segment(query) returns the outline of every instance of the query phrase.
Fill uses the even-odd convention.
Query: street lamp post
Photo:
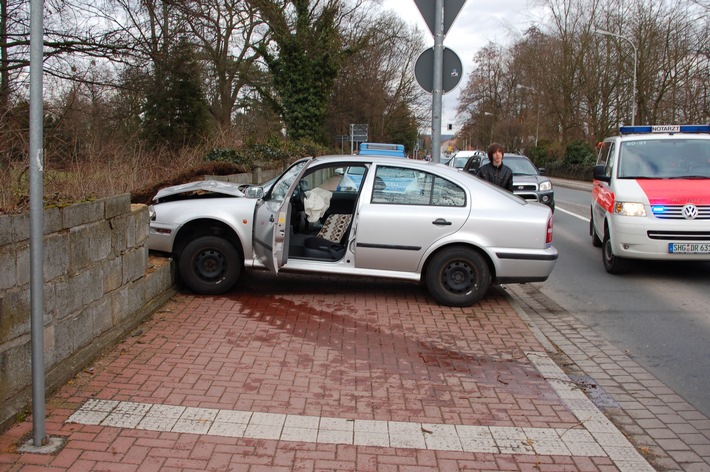
[[[601,29],[595,29],[594,33],[602,35],[612,36],[629,42],[633,49],[634,53],[633,76],[632,101],[632,112],[631,123],[632,127],[635,123],[636,107],[636,100],[635,98],[636,94],[637,72],[637,49],[635,45],[632,40],[625,36],[611,32]]]
[[[537,90],[532,87],[520,84],[515,86],[520,89],[527,89],[532,91],[536,95],[536,99],[537,105],[536,104],[537,111],[536,124],[535,147],[539,146],[538,145],[539,134],[540,112],[540,99]]]

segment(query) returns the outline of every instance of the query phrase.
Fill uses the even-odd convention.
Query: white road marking
[[[486,453],[602,457],[609,457],[622,472],[654,472],[652,468],[625,437],[544,352],[527,352],[527,356],[579,421],[579,425],[571,428],[540,428],[462,425],[351,419],[215,409],[121,401],[93,399],[87,401],[67,419],[67,423],[209,435],[227,437],[370,446]]]

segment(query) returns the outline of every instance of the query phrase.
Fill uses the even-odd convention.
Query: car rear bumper
[[[547,279],[553,270],[559,255],[557,249],[553,246],[543,250],[535,251],[511,251],[504,249],[495,250],[495,255],[497,259],[496,264],[495,279],[497,283],[519,283],[539,281],[543,281]]]

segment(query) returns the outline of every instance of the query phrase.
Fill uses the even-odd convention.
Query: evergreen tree
[[[261,93],[268,97],[284,121],[288,135],[291,139],[305,139],[317,142],[326,142],[323,130],[323,123],[330,97],[345,54],[337,24],[337,19],[340,12],[339,1],[330,1],[319,9],[314,9],[309,0],[291,0],[285,3],[293,6],[284,8],[277,0],[254,0],[270,29],[271,38],[276,48],[274,52],[264,44],[259,50],[273,78],[273,94],[261,88]]]
[[[152,81],[146,94],[143,121],[143,135],[150,143],[174,146],[196,143],[204,137],[209,127],[209,108],[204,96],[201,70],[192,48],[188,42],[183,39],[175,45],[166,61],[160,65],[156,65]]]

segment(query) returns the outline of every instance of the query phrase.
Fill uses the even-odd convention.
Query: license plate
[[[668,253],[681,254],[710,254],[710,244],[706,243],[669,243],[668,248]]]

